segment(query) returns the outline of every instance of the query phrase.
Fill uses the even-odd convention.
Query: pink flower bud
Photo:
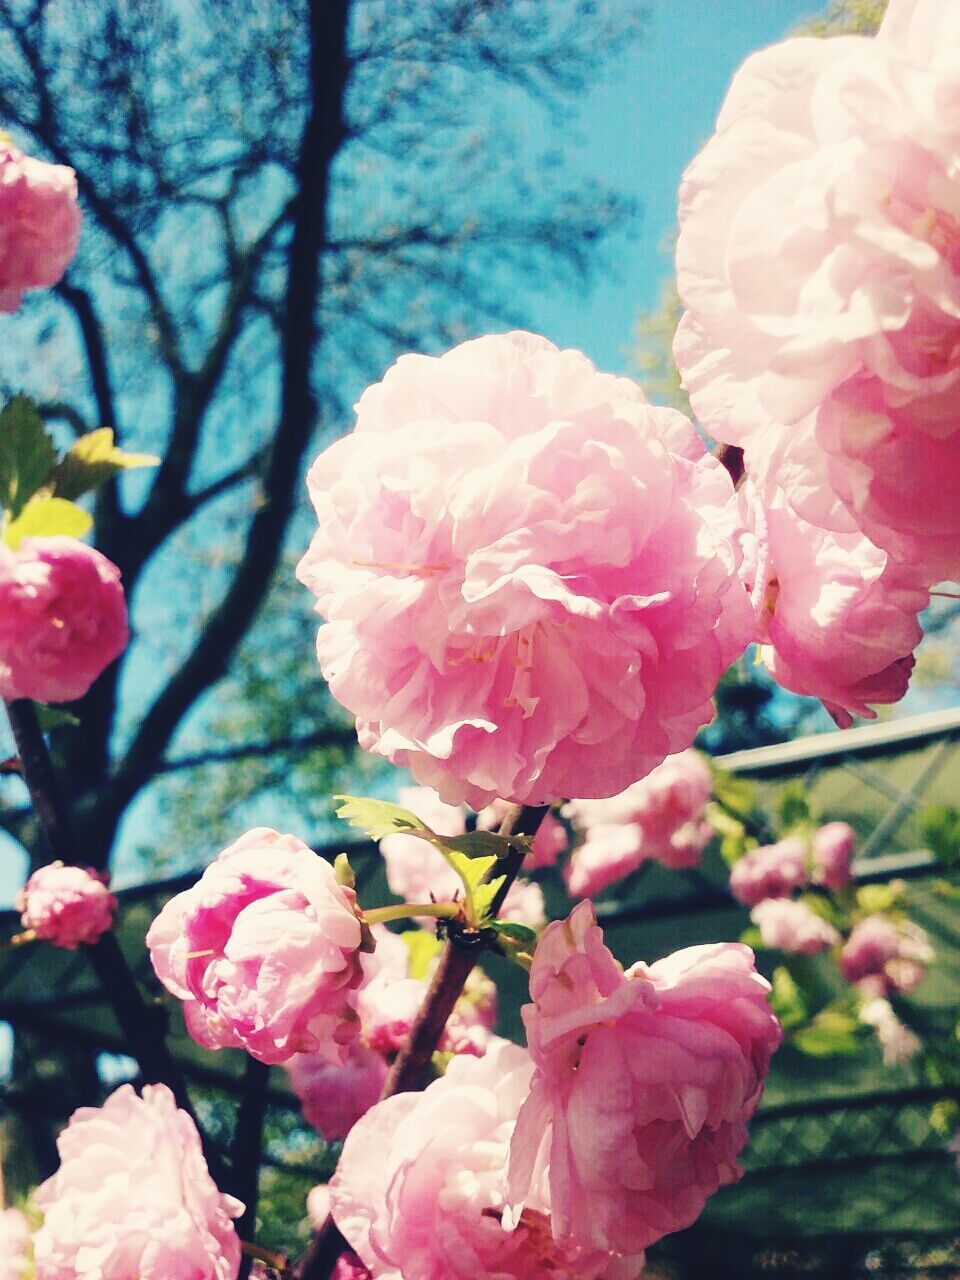
[[[131,1280],[167,1280],[184,1275],[194,1280],[235,1280],[240,1261],[240,1245],[232,1220],[242,1213],[242,1203],[219,1192],[205,1165],[198,1133],[192,1119],[178,1108],[168,1087],[148,1084],[139,1098],[131,1085],[123,1085],[99,1108],[80,1108],[57,1139],[61,1168],[37,1190],[36,1201],[46,1217],[34,1240],[37,1280]]]
[[[16,312],[26,290],[52,286],[59,281],[76,252],[81,221],[75,172],[66,166],[52,164],[27,156],[8,143],[0,143],[0,312]]]
[[[738,943],[689,947],[652,965],[638,964],[624,974],[605,945],[590,904],[584,901],[563,921],[549,925],[539,940],[530,976],[531,1003],[522,1009],[530,1053],[536,1068],[512,1138],[507,1193],[512,1218],[528,1200],[545,1168],[550,1193],[553,1237],[627,1255],[636,1254],[664,1235],[693,1223],[717,1188],[741,1176],[736,1158],[748,1139],[746,1125],[758,1106],[771,1055],[781,1040],[780,1026],[765,1000],[770,986],[755,971],[752,952]]]
[[[59,862],[37,869],[17,896],[15,907],[20,912],[24,929],[33,931],[39,939],[73,951],[81,944],[93,944],[111,927],[118,900],[108,891],[109,876],[90,868],[65,865]]]
[[[751,920],[759,929],[764,946],[788,952],[809,955],[816,954],[838,943],[841,937],[836,929],[812,910],[806,903],[783,898],[771,898],[758,903],[751,912]]]
[[[335,1064],[344,1061],[345,1048],[357,1033],[357,1020],[349,998],[362,977],[358,949],[362,939],[353,890],[338,885],[332,867],[294,836],[259,827],[247,833],[217,857],[194,886],[170,899],[150,928],[146,940],[157,976],[184,1004],[184,1015],[190,1035],[208,1048],[241,1047],[266,1064],[285,1061],[297,1053],[319,1053]]]
[[[751,907],[766,899],[787,897],[796,889],[803,887],[807,882],[806,858],[807,848],[805,840],[797,835],[768,846],[762,846],[749,851],[732,867],[729,884],[731,892],[738,901]]]
[[[28,698],[53,703],[70,702],[83,696],[97,677],[124,649],[129,638],[126,607],[118,569],[96,550],[70,537],[24,538],[15,552],[0,544],[0,697],[9,700]]]

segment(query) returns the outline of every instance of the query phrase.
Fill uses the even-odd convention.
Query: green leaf
[[[502,876],[488,882],[479,885],[472,889],[472,908],[477,924],[481,925],[489,922],[488,918],[491,912],[494,898],[507,877]]]
[[[98,487],[124,470],[159,465],[160,459],[152,455],[127,453],[115,446],[113,429],[101,428],[78,439],[54,470],[51,479],[56,495],[68,499],[74,499]]]
[[[361,798],[342,795],[337,795],[332,798],[340,803],[335,813],[354,827],[363,830],[372,840],[379,840],[389,835],[398,834],[418,835],[422,838],[430,837],[437,839],[434,833],[418,818],[412,813],[395,804],[374,798]]]
[[[408,948],[410,955],[408,977],[422,980],[428,976],[430,966],[440,951],[442,944],[434,934],[422,929],[404,931],[400,936]]]
[[[24,537],[65,535],[78,538],[89,532],[93,524],[92,516],[74,503],[58,497],[52,497],[45,493],[38,493],[24,506],[19,516],[7,526],[3,540],[14,550]]]
[[[748,838],[744,825],[717,803],[709,802],[705,809],[705,817],[720,837],[719,844],[719,851],[727,867],[731,869],[744,855],[755,842]]]
[[[0,413],[0,506],[14,519],[31,498],[47,482],[56,460],[56,450],[33,403],[26,396],[18,395],[12,399]]]
[[[860,1051],[862,1039],[862,1030],[856,1017],[837,1009],[828,1008],[821,1011],[808,1025],[793,1032],[791,1042],[802,1052],[814,1057],[847,1056],[854,1055]]]
[[[777,806],[780,823],[784,834],[797,827],[810,824],[813,819],[806,791],[802,783],[794,782],[785,786],[779,797]]]
[[[856,892],[856,901],[859,911],[866,915],[888,912],[894,908],[902,897],[905,887],[903,881],[895,880],[882,884],[872,884],[859,887]]]
[[[778,966],[773,972],[771,979],[772,990],[769,998],[772,1007],[786,1030],[806,1023],[808,1016],[808,1009],[801,990],[786,967]]]
[[[507,856],[514,844],[511,838],[500,836],[495,833],[478,830],[454,837],[434,837],[448,850],[462,854],[470,859],[485,858],[502,858]]]
[[[64,727],[80,727],[81,721],[77,716],[60,707],[37,703],[35,707],[38,721],[42,732],[47,732]]]
[[[742,817],[749,817],[755,806],[755,789],[749,782],[711,764],[713,794],[720,805],[730,813]]]
[[[740,942],[750,947],[755,951],[766,949],[759,929],[755,926],[750,926],[743,931],[740,936]]]
[[[536,931],[529,926],[516,921],[501,919],[494,919],[489,921],[487,926],[502,938],[507,939],[509,943],[530,950],[536,945],[538,935]]]
[[[924,809],[918,816],[918,821],[925,843],[941,865],[946,868],[950,868],[957,864],[960,854],[960,811],[955,806],[947,804],[938,804]]]

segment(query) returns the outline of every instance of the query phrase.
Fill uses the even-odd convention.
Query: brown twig
[[[384,1087],[381,1099],[422,1088],[427,1067],[440,1042],[444,1029],[478,956],[478,948],[465,943],[465,939],[453,938],[445,946],[427,994],[414,1021],[406,1043],[394,1062]],[[316,1234],[295,1271],[298,1280],[328,1280],[341,1253],[350,1246],[330,1216]],[[548,808],[514,805],[499,827],[499,835],[535,837]],[[496,877],[505,876],[492,907],[493,915],[498,912],[522,864],[527,845],[519,841],[494,869]]]

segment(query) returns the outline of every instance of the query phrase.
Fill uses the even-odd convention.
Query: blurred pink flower
[[[866,994],[881,997],[909,994],[918,986],[935,955],[925,931],[912,922],[894,919],[880,914],[873,914],[855,924],[841,952],[839,964],[843,977]]]
[[[584,836],[583,844],[576,848],[564,875],[572,897],[591,896],[638,868],[644,861],[655,860],[675,870],[697,866],[714,830],[702,815],[713,788],[709,769],[697,751],[689,750],[670,756],[654,770],[616,796],[606,799],[576,799],[564,806],[563,813]]]
[[[514,1214],[545,1175],[549,1186],[554,1236],[629,1255],[694,1221],[717,1188],[741,1176],[736,1158],[748,1139],[746,1125],[759,1102],[770,1059],[781,1038],[780,1026],[765,1000],[770,986],[756,973],[750,948],[735,943],[690,947],[651,965],[637,964],[624,975],[605,945],[590,904],[584,901],[563,921],[549,925],[539,941],[530,976],[531,1003],[524,1007],[523,1016],[535,1072],[512,1139],[507,1195]]]
[[[840,942],[840,936],[836,929],[812,910],[806,903],[783,898],[770,898],[758,903],[751,912],[751,920],[759,929],[764,946],[788,952],[809,955],[815,954]]]
[[[0,1209],[0,1280],[24,1280],[29,1257],[30,1245],[30,1231],[25,1216],[16,1208]]]
[[[687,171],[681,190],[677,261],[679,290],[685,309],[674,352],[697,416],[715,438],[746,447],[748,470],[788,468],[790,501],[804,517],[825,528],[861,531],[892,556],[916,566],[925,584],[960,574],[960,236],[954,192],[960,134],[955,114],[958,37],[955,8],[941,0],[892,0],[877,38],[792,39],[753,55],[735,76],[713,137]]]
[[[55,703],[70,702],[83,696],[102,671],[121,654],[129,638],[125,600],[118,568],[97,551],[69,536],[24,538],[15,552],[0,544],[0,697],[9,700],[26,698]]]
[[[393,893],[411,903],[427,903],[433,901],[452,901],[462,897],[464,887],[459,877],[436,848],[428,842],[415,836],[398,834],[385,837],[380,841],[380,849],[385,861],[388,885]],[[465,834],[467,827],[466,811],[461,807],[444,804],[431,787],[408,787],[400,789],[398,802],[429,826],[437,835],[452,837]],[[510,887],[500,915],[538,929],[546,921],[542,890],[537,885],[518,877]],[[418,921],[422,929],[436,930],[436,921],[427,916]],[[546,865],[533,859],[529,865]]]
[[[445,802],[481,808],[497,798],[540,805],[566,795],[612,796],[690,741],[713,714],[710,699],[719,676],[750,639],[749,607],[737,574],[736,504],[731,482],[681,414],[650,405],[635,383],[599,373],[579,351],[563,351],[533,334],[515,333],[469,341],[440,358],[404,356],[359,400],[356,430],[320,454],[307,479],[320,527],[297,571],[326,619],[317,639],[320,664],[335,697],[356,715],[361,746],[411,770],[418,781],[436,788]]]
[[[168,901],[145,938],[157,976],[183,1003],[189,1033],[207,1048],[242,1047],[262,1062],[279,1063],[301,1052],[319,1053],[332,1062],[343,1062],[345,1047],[357,1033],[357,1019],[349,997],[362,978],[358,952],[362,936],[353,891],[337,884],[332,867],[296,837],[256,827],[222,852],[204,872],[197,884]]]
[[[349,1045],[346,1060],[341,1064],[335,1064],[319,1053],[293,1055],[285,1064],[291,1087],[300,1102],[304,1117],[329,1143],[344,1138],[354,1124],[378,1100],[388,1073],[387,1062],[382,1055],[359,1043]]]
[[[806,866],[807,844],[801,836],[791,836],[771,845],[754,848],[737,861],[731,871],[729,886],[734,897],[743,904],[753,907],[765,899],[788,897],[793,891],[806,885],[808,879]]]
[[[813,882],[835,892],[842,890],[849,883],[853,855],[856,844],[856,834],[851,826],[844,822],[835,821],[825,824],[812,837]]]
[[[20,307],[23,291],[52,286],[60,280],[76,251],[81,223],[76,176],[71,168],[42,161],[24,154],[7,142],[0,142],[0,312],[14,312]]]
[[[582,1250],[574,1241],[557,1244],[550,1234],[549,1203],[534,1193],[513,1231],[502,1226],[504,1174],[511,1132],[531,1079],[532,1065],[526,1051],[498,1039],[484,1058],[458,1058],[424,1093],[398,1095],[378,1104],[356,1125],[348,1137],[331,1187],[333,1216],[343,1234],[375,1278],[397,1273],[420,1280],[511,1280],[524,1280],[547,1275],[558,1280],[592,1280],[605,1274],[609,1259],[603,1252]]]
[[[886,1066],[904,1065],[923,1051],[923,1044],[913,1031],[902,1022],[888,1000],[882,997],[871,998],[860,1010],[860,1021],[874,1029]]]
[[[20,912],[24,929],[34,931],[39,939],[73,951],[81,944],[93,944],[111,927],[118,900],[108,890],[109,875],[90,868],[66,865],[57,862],[36,870],[16,898],[15,909]]]
[[[915,572],[897,564],[859,533],[843,533],[816,527],[802,520],[785,501],[782,489],[771,484],[764,495],[763,521],[769,561],[757,632],[761,658],[776,682],[799,695],[819,697],[838,724],[848,728],[855,716],[876,718],[871,704],[890,704],[905,695],[914,663],[913,652],[923,637],[917,614],[929,604],[929,593],[920,588]]]
[[[178,1110],[170,1090],[162,1085],[144,1086],[142,1099],[126,1084],[110,1096],[101,1108],[79,1108],[57,1140],[61,1168],[37,1190],[36,1201],[46,1217],[34,1240],[37,1280],[173,1280],[174,1276],[198,1280],[235,1280],[240,1262],[240,1244],[231,1220],[241,1214],[243,1205],[219,1192],[207,1169],[195,1124],[185,1112]]]

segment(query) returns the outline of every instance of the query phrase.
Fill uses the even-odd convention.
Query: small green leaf
[[[755,926],[751,926],[742,931],[739,941],[754,950],[762,950],[766,949],[759,929]]]
[[[408,970],[408,977],[420,980],[425,979],[428,975],[430,967],[440,951],[442,944],[435,935],[425,930],[418,929],[403,932],[400,936],[408,948],[410,955]]]
[[[507,856],[513,846],[512,839],[490,832],[478,830],[454,837],[438,837],[446,849],[462,854],[470,859],[487,858],[502,858]]]
[[[478,926],[487,923],[492,909],[493,901],[504,882],[505,877],[501,876],[487,883],[480,884],[472,890],[473,909]]]
[[[57,729],[65,727],[79,727],[82,723],[77,716],[60,707],[37,703],[35,708],[41,731],[45,733]]]
[[[749,782],[711,764],[713,794],[721,806],[730,813],[742,817],[747,817],[752,813],[755,806],[755,789]]]
[[[362,798],[338,795],[332,798],[340,803],[335,813],[354,827],[363,830],[372,840],[379,840],[389,835],[404,834],[436,838],[431,830],[411,812],[389,802],[372,798]]]
[[[893,909],[901,899],[905,888],[903,881],[893,880],[883,884],[873,884],[860,886],[856,892],[856,901],[858,909],[862,914],[869,915],[887,912]]]
[[[39,492],[23,508],[19,516],[7,526],[3,540],[14,550],[25,537],[48,537],[62,535],[78,538],[89,532],[93,524],[92,517],[83,509],[64,499]]]
[[[960,811],[955,806],[947,804],[938,804],[924,809],[918,817],[919,825],[926,845],[943,868],[952,868],[960,858]]]
[[[933,1105],[930,1115],[930,1123],[935,1132],[944,1139],[948,1138],[955,1132],[960,1121],[960,1106],[954,1099],[943,1099]]]
[[[710,801],[705,810],[705,817],[720,837],[719,850],[722,858],[730,870],[744,856],[751,844],[756,843],[748,839],[744,825],[719,804]]]
[[[811,823],[812,815],[806,790],[802,783],[797,782],[786,785],[780,795],[777,806],[781,826],[784,834],[790,830]]]
[[[51,481],[58,496],[72,500],[98,487],[125,469],[159,466],[160,459],[152,455],[127,453],[115,446],[113,430],[109,428],[101,428],[79,438],[52,472]]]
[[[12,399],[0,413],[0,506],[14,519],[31,498],[47,481],[56,461],[56,450],[33,403],[26,396],[18,395]]]
[[[793,1032],[790,1040],[800,1051],[813,1057],[850,1056],[860,1052],[862,1037],[860,1024],[854,1016],[837,1009],[828,1008],[821,1011],[808,1025]]]
[[[516,921],[501,919],[495,919],[489,921],[487,926],[499,936],[508,940],[511,944],[532,950],[537,941],[537,932],[529,926]]]
[[[778,966],[773,972],[771,980],[772,990],[770,996],[770,1004],[786,1030],[804,1024],[808,1018],[808,1011],[802,992],[786,967]]]

